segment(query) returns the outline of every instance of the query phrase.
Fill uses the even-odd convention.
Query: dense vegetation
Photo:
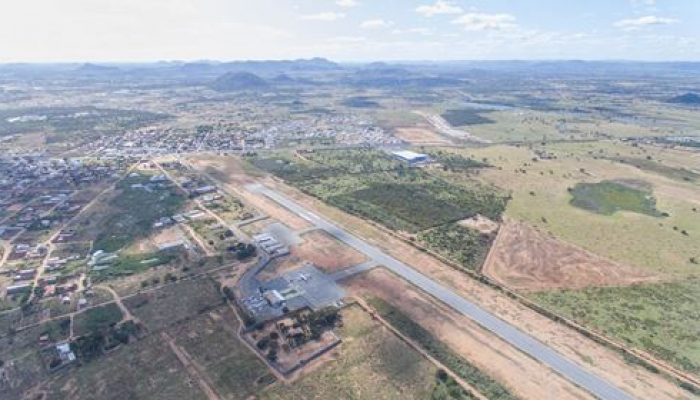
[[[458,154],[438,150],[427,153],[435,160],[442,165],[445,170],[452,171],[461,171],[476,170],[476,169],[489,167],[490,165],[485,162],[478,161],[471,158],[464,157]]]
[[[580,183],[570,190],[573,197],[571,205],[601,214],[610,215],[618,211],[629,211],[652,216],[661,216],[661,214],[656,208],[656,201],[648,188],[635,182],[602,181],[597,183]]]
[[[700,308],[697,303],[700,298],[700,279],[695,278],[679,282],[622,287],[544,292],[531,295],[535,300],[560,313],[581,322],[594,327],[605,334],[622,340],[628,344],[648,351],[679,366],[685,370],[695,374],[700,374],[700,343],[697,339],[700,331]]]
[[[371,298],[370,303],[384,319],[401,332],[416,342],[432,356],[474,387],[478,391],[489,399],[500,400],[517,399],[514,395],[505,387],[481,371],[467,360],[456,354],[446,345],[422,327],[388,303],[378,298]]]
[[[487,112],[483,110],[467,109],[452,109],[444,112],[442,116],[449,124],[456,127],[470,125],[493,123],[494,121],[481,115],[481,114]]]
[[[254,165],[278,176],[306,192],[348,212],[379,222],[391,229],[415,232],[450,223],[480,214],[498,222],[507,202],[507,198],[493,188],[479,184],[475,181],[457,184],[438,177],[424,170],[411,168],[376,150],[333,150],[302,154],[303,159],[280,156],[269,158],[258,158],[251,160]],[[443,155],[456,168],[477,168],[484,165],[473,160],[457,156]]]
[[[446,257],[456,261],[466,269],[473,271],[478,271],[483,263],[490,247],[493,238],[476,230],[455,223],[444,225],[428,231],[423,232],[418,236],[419,240],[432,250]]]

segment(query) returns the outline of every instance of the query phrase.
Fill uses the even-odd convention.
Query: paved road
[[[382,265],[474,321],[512,345],[551,368],[572,382],[599,398],[607,400],[632,400],[632,396],[563,356],[546,345],[487,311],[458,295],[451,290],[396,259],[386,254],[382,250],[367,243],[330,222],[314,214],[287,197],[262,185],[250,185],[247,189],[263,194],[343,242],[368,256],[378,264]]]

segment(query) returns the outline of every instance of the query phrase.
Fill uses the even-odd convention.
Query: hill
[[[209,86],[213,89],[219,91],[233,91],[256,90],[268,88],[268,82],[256,75],[248,72],[230,72],[222,75],[215,79]]]
[[[700,95],[693,93],[688,92],[682,95],[676,96],[668,100],[669,103],[681,104],[690,105],[700,105]]]

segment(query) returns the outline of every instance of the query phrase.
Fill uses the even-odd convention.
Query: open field
[[[280,385],[260,395],[264,399],[307,399],[311,398],[324,399],[334,398],[371,399],[429,399],[436,382],[436,368],[391,333],[375,322],[359,307],[353,306],[342,311],[343,326],[338,332],[344,342],[328,355],[324,364],[311,373],[288,385]]]
[[[324,271],[329,272],[334,272],[341,269],[367,261],[367,258],[362,254],[335,239],[323,231],[313,231],[300,236],[304,241],[302,244],[291,247],[291,254],[294,256],[312,263]]]
[[[448,145],[452,143],[449,140],[438,134],[429,128],[397,128],[395,131],[394,136],[415,146],[428,145]]]
[[[697,268],[689,260],[699,256],[697,243],[700,227],[700,187],[689,182],[681,182],[653,173],[601,158],[619,153],[624,156],[646,154],[665,161],[666,165],[697,161],[692,154],[671,151],[664,157],[655,148],[639,148],[617,143],[573,143],[542,146],[531,149],[500,146],[458,151],[479,159],[485,157],[498,168],[484,169],[476,178],[512,190],[512,197],[505,214],[515,220],[524,221],[544,232],[550,232],[555,237],[617,262],[643,268],[654,274],[661,274],[672,278],[697,273]],[[571,205],[572,196],[568,189],[578,184],[630,179],[648,182],[656,202],[656,208],[670,216],[661,218],[627,212],[618,212],[612,215],[597,214]],[[554,159],[540,159],[536,154],[545,154]]]
[[[700,308],[698,304],[700,293],[700,279],[696,278],[672,283],[636,285],[625,287],[603,288],[593,288],[577,290],[542,292],[531,294],[532,298],[552,309],[603,332],[607,335],[621,339],[629,345],[643,349],[659,357],[670,361],[696,376],[700,376],[700,345],[697,334],[700,329]]]
[[[609,260],[566,242],[557,239],[523,222],[508,220],[502,226],[489,258],[483,269],[483,273],[510,288],[525,291],[565,288],[581,288],[589,286],[603,286],[624,285],[655,280],[654,274],[641,269]]]

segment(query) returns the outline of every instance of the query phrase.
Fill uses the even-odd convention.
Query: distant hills
[[[265,89],[269,87],[269,83],[257,75],[249,72],[228,72],[215,79],[209,86],[212,89],[223,92],[228,91],[241,91]]]
[[[668,100],[669,104],[670,103],[689,105],[700,105],[700,95],[693,93],[688,92],[682,95],[675,96]]]

